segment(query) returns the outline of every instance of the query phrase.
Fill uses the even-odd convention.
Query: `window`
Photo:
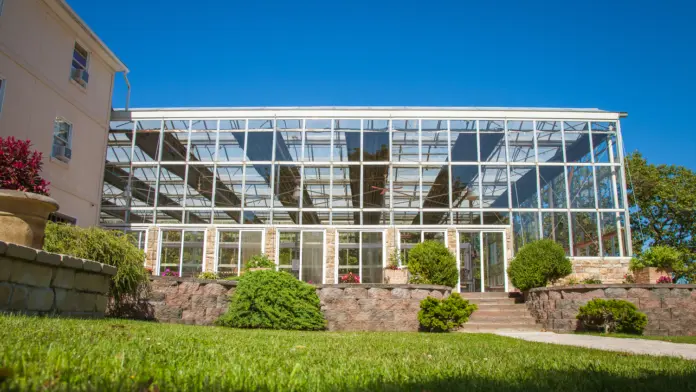
[[[72,124],[61,118],[56,118],[54,124],[53,141],[53,145],[51,157],[67,163],[71,160],[71,155],[72,129]]]
[[[4,4],[4,0],[0,0],[0,16],[2,15],[3,11]]]
[[[6,82],[4,79],[0,78],[0,115],[2,112],[3,102],[4,98],[4,94],[5,90]],[[0,14],[2,10],[2,0],[0,0]]]
[[[78,43],[76,41],[74,48],[71,69],[71,79],[79,84],[84,87],[86,87],[89,80],[88,66],[89,60],[89,52]]]
[[[77,221],[77,219],[73,217],[56,212],[53,213],[49,213],[48,220],[52,222],[57,223],[72,225],[76,225]]]

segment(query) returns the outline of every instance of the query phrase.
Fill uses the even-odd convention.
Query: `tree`
[[[633,235],[633,241],[634,253],[640,253],[644,246],[662,245],[674,247],[684,253],[691,270],[696,274],[696,173],[684,166],[649,164],[639,152],[635,152],[626,157],[626,165],[629,172],[628,197],[630,203],[636,203],[631,208],[631,227]]]

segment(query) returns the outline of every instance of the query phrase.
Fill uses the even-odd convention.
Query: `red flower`
[[[42,167],[42,153],[35,151],[30,151],[30,140],[22,141],[11,136],[4,139],[0,136],[0,188],[5,189],[30,192],[49,196],[48,187],[49,183],[42,179],[39,174]]]

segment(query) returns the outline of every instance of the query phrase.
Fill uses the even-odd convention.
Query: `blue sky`
[[[492,106],[593,107],[630,113],[622,124],[628,151],[641,150],[651,162],[684,165],[696,170],[696,130],[693,121],[696,86],[696,1],[551,1],[547,2],[489,1],[301,1],[124,0],[118,1],[68,0],[69,4],[131,69],[132,107],[353,105],[366,106]],[[125,101],[125,85],[118,76],[113,105],[121,108]]]

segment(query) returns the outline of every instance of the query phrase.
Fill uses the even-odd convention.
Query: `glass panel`
[[[213,211],[213,219],[214,219],[213,223],[218,224],[230,224],[241,223],[241,211],[232,211],[226,210],[224,211]]]
[[[158,275],[162,276],[166,273],[172,273],[179,275],[180,260],[181,254],[181,242],[182,240],[181,231],[173,230],[162,230],[162,241],[160,247],[160,255],[159,266],[160,266]]]
[[[244,157],[244,152],[245,134],[242,127],[242,131],[223,131],[223,129],[228,129],[234,126],[244,126],[244,124],[222,120],[220,123],[221,130],[219,134],[218,150],[217,151],[218,155],[217,160],[221,162],[241,161]]]
[[[451,120],[450,123],[451,156],[453,162],[478,162],[478,144],[476,132],[477,125],[475,120]]]
[[[192,161],[213,161],[214,157],[217,132],[192,132],[191,137],[190,155],[189,160]]]
[[[584,133],[566,132],[565,134],[566,158],[567,162],[578,163],[587,163],[591,162],[591,156],[590,139],[588,133]]]
[[[510,166],[510,181],[512,201],[512,208],[538,208],[537,181],[537,173],[535,167],[526,167]]]
[[[456,210],[453,213],[454,225],[481,225],[481,215],[480,211]]]
[[[352,211],[338,211],[334,210],[332,213],[332,223],[335,225],[354,225],[352,224],[359,225],[360,223],[360,212],[356,210]]]
[[[506,156],[505,137],[503,121],[479,120],[479,126],[480,132],[479,136],[480,142],[480,153],[481,161],[486,162],[506,162],[507,160]]]
[[[380,166],[369,165],[371,166],[363,166],[363,208],[376,208],[385,207],[388,189],[388,166],[378,165]]]
[[[481,268],[480,233],[476,232],[459,232],[460,286],[460,292],[477,292],[481,291]]]
[[[403,266],[408,264],[410,250],[416,245],[421,242],[421,235],[422,235],[420,231],[399,231],[400,240],[399,247],[401,255],[401,262]]]
[[[482,214],[482,220],[484,225],[507,225],[510,223],[509,218],[509,213],[506,211],[484,211]]]
[[[514,250],[516,254],[524,245],[539,239],[539,235],[538,216],[537,212],[513,212]]]
[[[614,201],[614,195],[612,185],[612,167],[604,166],[596,166],[597,183],[598,201],[599,208],[615,208]]]
[[[417,211],[393,210],[394,225],[421,225],[421,214]]]
[[[395,162],[419,162],[419,146],[418,137],[419,125],[418,120],[392,120],[392,126],[393,130],[392,135],[392,160]]]
[[[592,129],[591,127],[593,133],[598,132],[603,132],[612,133],[616,132],[616,123],[614,122],[592,122],[591,125]]]
[[[302,120],[277,120],[276,123],[277,128],[276,137],[276,148],[275,157],[276,161],[283,161],[298,162],[301,156],[302,136]]]
[[[566,255],[570,255],[569,249],[568,218],[566,212],[542,212],[542,222],[543,238],[551,239],[560,244],[564,248]]]
[[[130,166],[124,165],[116,165],[107,163],[105,167],[103,187],[102,198],[102,207],[122,207],[127,208],[130,204],[130,192],[128,192],[131,171]]]
[[[184,216],[183,209],[169,210],[160,210],[162,209],[156,211],[156,219],[157,223],[162,224],[179,224],[184,223]]]
[[[309,128],[305,134],[304,161],[321,162],[326,162],[330,161],[331,147],[331,133],[330,129],[322,132],[318,131],[309,131]],[[308,125],[312,120],[307,120]]]
[[[299,206],[301,193],[301,184],[300,171],[299,167],[292,165],[276,165],[274,192],[275,200],[274,206],[278,207],[293,208],[298,208]]]
[[[563,162],[563,141],[561,130],[561,122],[557,121],[537,121],[537,143],[539,162]]]
[[[450,220],[450,213],[447,211],[439,211],[427,210],[423,212],[423,224],[428,225],[444,225],[449,224]]]
[[[281,231],[279,235],[279,270],[288,272],[299,279],[300,263],[300,232],[285,232]]]
[[[625,216],[622,212],[618,219],[618,224],[619,230],[623,240],[622,248],[624,257],[631,257],[633,254],[633,250],[628,247],[629,241],[628,243],[628,238],[629,232],[628,234]]]
[[[242,180],[243,180],[243,166],[217,166],[217,176],[218,180],[216,185],[215,198],[215,207],[241,207],[241,196],[243,192]]]
[[[595,208],[594,191],[592,167],[586,166],[570,166],[567,168],[568,172],[568,178],[570,197],[570,204],[571,208]]]
[[[339,266],[339,275],[335,281],[339,282],[339,277],[350,272],[357,275],[360,275],[359,266],[359,254],[360,250],[359,239],[360,232],[339,232],[338,264]]]
[[[131,161],[133,130],[133,122],[112,121],[109,128],[106,157],[107,162],[123,163],[127,163]]]
[[[565,174],[563,166],[539,166],[539,177],[541,193],[541,204],[542,208],[563,208],[567,207]]]
[[[334,129],[334,134],[333,161],[340,161],[344,162],[360,160],[360,131],[361,127],[360,120],[335,120]]]
[[[160,170],[158,204],[159,207],[183,207],[184,190],[184,181],[186,166],[184,165],[162,165]]]
[[[427,162],[444,162],[448,161],[448,134],[447,129],[448,127],[447,120],[421,120],[421,153],[422,161]]]
[[[483,244],[485,267],[484,265],[485,287],[485,291],[494,292],[500,292],[505,291],[505,274],[504,261],[505,257],[504,250],[504,234],[500,232],[483,232]]]
[[[617,226],[617,216],[622,213],[610,212],[601,212],[601,228],[602,248],[603,256],[620,256],[620,250]]]
[[[451,186],[452,190],[452,200],[453,208],[471,208],[480,207],[481,195],[479,188],[478,178],[479,170],[478,166],[456,166],[451,166],[452,176]]]
[[[419,169],[415,167],[392,167],[392,174],[393,187],[392,192],[393,203],[392,207],[399,208],[417,208],[420,206],[419,183]],[[389,192],[385,191],[386,204],[388,207],[390,202]]]
[[[209,210],[184,210],[184,223],[197,224],[207,224],[211,222],[211,218],[212,212]]]
[[[595,162],[600,163],[607,163],[611,162],[610,144],[612,151],[616,148],[616,144],[615,135],[611,134],[593,133],[592,138],[594,149],[594,156]]]
[[[382,283],[383,263],[383,249],[384,245],[382,239],[382,232],[362,232],[362,268],[361,283]]]
[[[616,181],[618,197],[618,208],[624,208],[624,199],[623,199],[626,189],[624,185],[621,169],[621,166],[615,166],[613,167],[616,173]]]
[[[299,224],[300,215],[297,210],[288,211],[276,209],[274,209],[273,214],[273,224]]]
[[[184,239],[182,261],[182,266],[181,277],[196,277],[202,270],[204,241],[205,233],[202,231],[184,231]]]
[[[243,224],[270,224],[270,211],[246,210],[244,210],[242,216]]]
[[[249,260],[254,256],[262,254],[262,245],[263,247],[262,239],[263,233],[259,231],[241,231],[241,268],[242,270],[246,269],[246,265]]]
[[[362,220],[362,224],[367,226],[370,225],[390,225],[390,215],[389,211],[365,211],[361,214],[363,215]]]
[[[330,214],[328,210],[303,210],[302,215],[302,225],[325,225],[329,223]]]
[[[442,245],[446,245],[445,240],[445,233],[443,232],[425,232],[423,233],[424,241],[434,241],[444,244]]]
[[[389,161],[389,141],[388,120],[363,120],[364,124],[363,141],[363,161],[369,162],[374,161]]]
[[[273,131],[266,131],[264,132],[247,132],[247,145],[246,156],[249,161],[272,161],[273,141]]]
[[[212,205],[214,176],[214,166],[188,165],[187,192],[186,207],[211,207]]]
[[[441,167],[435,168],[424,167],[422,170],[422,178],[423,208],[449,208],[449,167],[446,165]]]
[[[360,166],[352,166],[350,167],[334,167],[333,172],[332,202],[333,208],[348,208],[353,207],[354,200],[353,193],[358,194],[360,185]],[[355,204],[355,207],[359,207],[359,202]],[[351,180],[351,175],[353,175],[353,180]]]
[[[267,164],[256,164],[252,165],[248,164],[246,166],[244,190],[244,206],[249,207],[260,207],[267,208],[271,206],[271,165]]]
[[[132,159],[135,162],[153,162],[159,160],[160,133],[162,125],[162,120],[142,120],[137,122],[136,129],[136,141]]]
[[[304,196],[302,204],[304,208],[312,207],[321,208],[329,208],[330,188],[330,177],[331,169],[328,167],[322,167],[306,166],[303,171],[304,192]]]
[[[219,236],[218,249],[217,272],[222,275],[235,276],[239,274],[238,266],[239,266],[239,231],[220,231]]]
[[[509,206],[507,188],[507,171],[506,167],[496,166],[481,166],[481,174],[483,190],[482,195],[482,206],[492,208],[506,208]]]
[[[323,232],[303,232],[302,267],[302,280],[309,283],[318,284],[323,282]]]
[[[189,136],[189,120],[164,120],[164,128],[163,145],[161,161],[166,162],[179,162],[187,160],[187,152]]]
[[[271,119],[250,119],[248,122],[248,129],[251,130],[266,130],[273,129],[273,120]]]
[[[573,223],[572,230],[573,230],[574,256],[599,256],[599,242],[597,230],[597,214],[593,212],[571,212],[571,218]]]
[[[126,214],[128,214],[130,223],[153,223],[154,219],[154,210],[131,210]]]
[[[508,131],[508,140],[510,159],[511,162],[535,162],[534,134],[533,121],[507,121]]]

